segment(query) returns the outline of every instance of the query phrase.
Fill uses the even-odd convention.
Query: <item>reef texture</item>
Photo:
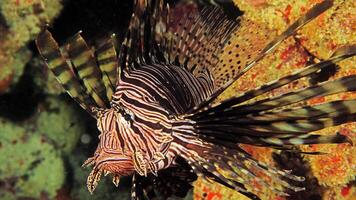
[[[32,41],[46,23],[50,23],[52,19],[58,15],[62,7],[59,0],[1,0],[0,3],[0,78],[0,94],[5,92],[12,84],[16,82],[23,72],[24,67],[31,58],[31,52],[27,47],[28,42]]]
[[[309,63],[328,58],[334,50],[343,45],[356,43],[356,2],[348,0],[336,0],[332,8],[304,27],[293,37],[284,42],[274,51],[253,68],[221,95],[220,100],[224,99],[256,87],[262,84],[284,76],[296,70],[304,67]],[[294,169],[295,174],[307,177],[305,184],[306,191],[293,194],[289,197],[281,197],[273,194],[264,187],[259,194],[262,199],[270,200],[297,199],[323,199],[327,200],[338,199],[353,199],[356,195],[355,187],[356,163],[356,148],[349,144],[328,145],[304,145],[297,148],[295,152],[302,151],[308,152],[313,151],[328,153],[324,155],[313,155],[301,154],[293,155],[287,159],[283,158],[286,152],[272,150],[244,145],[245,149],[258,159],[272,166],[285,169]],[[259,30],[264,30],[267,35],[276,35],[284,30],[299,17],[320,0],[293,0],[289,1],[279,0],[234,0],[235,4],[244,12],[243,18],[249,19],[259,26]],[[331,73],[334,68],[330,68],[328,72],[322,72],[319,77],[315,77],[294,82],[260,97],[273,96],[323,81],[323,77],[329,76],[329,80],[356,73],[356,57],[338,63],[340,69]],[[243,196],[218,184],[199,179],[195,184],[194,195],[195,199],[206,199],[210,200],[227,199],[247,199]],[[316,134],[333,134],[337,131],[350,137],[355,145],[356,139],[356,123],[350,123],[344,125],[321,130]],[[356,93],[345,93],[338,95],[331,95],[325,98],[313,98],[306,104],[317,104],[328,101],[342,99],[356,99]],[[257,182],[253,187],[261,187]]]
[[[78,140],[79,136],[83,131],[83,126],[75,113],[74,108],[65,101],[56,97],[47,97],[41,100],[36,111],[25,119],[21,119],[5,118],[9,114],[1,113],[0,124],[0,199],[53,199],[65,182],[66,176],[65,162],[62,155],[70,152],[74,147]],[[29,43],[32,42],[43,26],[47,23],[49,23],[58,15],[62,8],[61,1],[37,0],[1,0],[0,5],[0,97],[2,107],[6,107],[9,103],[9,109],[5,109],[0,112],[19,112],[11,109],[18,107],[22,109],[23,105],[16,106],[17,101],[21,103],[21,100],[13,101],[9,97],[14,96],[14,92],[10,89],[16,85],[23,75],[25,66],[31,61],[33,53],[29,47]],[[16,91],[17,98],[21,97],[21,94],[36,95],[30,94],[26,91]],[[31,82],[23,84],[31,84]]]
[[[37,132],[33,132],[27,127],[18,124],[12,123],[4,119],[0,119],[1,132],[0,136],[1,140],[0,149],[0,162],[2,163],[0,166],[0,183],[1,187],[0,192],[0,199],[14,199],[22,197],[35,198],[45,197],[52,198],[56,195],[56,191],[60,188],[64,181],[65,176],[64,165],[59,152],[51,143],[46,136]]]
[[[66,178],[66,171],[64,164],[63,156],[71,152],[75,146],[79,138],[80,134],[84,132],[84,125],[79,118],[76,109],[66,101],[57,97],[48,97],[38,105],[38,111],[28,119],[20,122],[15,122],[5,119],[0,119],[0,163],[0,186],[0,199],[16,199],[22,197],[38,199],[43,198],[51,199],[55,197],[63,185]]]

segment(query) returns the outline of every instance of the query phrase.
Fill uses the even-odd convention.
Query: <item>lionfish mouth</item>
[[[102,152],[100,153],[96,153],[93,157],[89,158],[83,163],[82,167],[93,166],[93,168],[87,179],[87,187],[90,193],[93,193],[99,182],[102,175],[106,176],[111,173],[112,179],[113,184],[117,187],[121,176],[125,176],[133,174],[135,170],[133,165],[132,158],[122,155],[113,154],[113,153]]]

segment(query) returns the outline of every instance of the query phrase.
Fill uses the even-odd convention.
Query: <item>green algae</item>
[[[0,81],[7,81],[0,84],[3,84],[2,88],[0,92],[6,92],[9,86],[17,82],[18,78],[22,75],[24,67],[28,62],[32,56],[30,51],[27,46],[29,42],[33,40],[42,29],[46,23],[50,23],[60,12],[62,8],[61,1],[39,0],[24,1],[22,0],[17,1],[13,0],[1,0],[0,3],[0,75]]]
[[[32,54],[27,48],[22,48],[15,52],[14,52],[12,56],[7,59],[6,62],[2,63],[2,66],[0,66],[0,82],[3,80],[7,80],[16,83],[19,79],[23,73],[25,67],[28,62],[31,58]],[[0,91],[0,93],[8,91],[7,90],[7,88],[3,88],[0,86],[4,91]],[[0,60],[1,62],[1,57]],[[11,77],[10,79],[8,78]]]
[[[11,195],[17,198],[22,197],[38,198],[43,195],[54,198],[58,189],[60,189],[64,182],[65,178],[64,164],[60,154],[50,142],[42,135],[28,130],[20,124],[16,124],[3,119],[0,120],[0,139],[1,143],[0,154],[0,179],[2,183],[10,186],[0,189],[0,199],[8,198],[13,191],[17,191]]]
[[[27,63],[28,63],[32,56],[32,54],[30,50],[26,48],[21,48],[15,53],[13,55],[12,70],[14,75],[13,78],[13,82],[17,82],[22,74]]]
[[[0,11],[5,20],[7,25],[12,33],[11,36],[11,40],[16,43],[18,47],[24,46],[27,42],[35,38],[40,31],[43,26],[51,20],[58,15],[62,8],[61,2],[57,0],[53,1],[48,0],[44,1],[39,0],[27,1],[2,0],[0,3]]]
[[[80,136],[84,131],[84,124],[81,119],[77,111],[72,104],[61,99],[56,96],[49,96],[45,101],[44,105],[46,112],[39,112],[36,123],[36,128],[38,132],[46,135],[51,140],[52,140],[56,147],[61,150],[65,153],[70,153],[75,147]]]
[[[61,187],[64,182],[65,178],[64,164],[58,152],[54,148],[54,147],[49,145],[45,145],[41,142],[41,138],[34,136],[30,141],[28,145],[29,147],[34,146],[39,146],[38,150],[33,147],[31,152],[32,156],[36,156],[38,163],[32,170],[28,171],[28,179],[26,180],[20,179],[16,185],[23,191],[26,196],[36,197],[40,196],[42,192],[47,193],[49,197],[53,197],[56,195],[57,191]],[[31,164],[34,165],[34,163]]]
[[[58,191],[62,188],[66,180],[66,169],[64,165],[64,155],[70,156],[70,152],[74,149],[80,136],[84,131],[84,123],[81,122],[80,116],[74,106],[62,98],[48,95],[38,107],[39,112],[35,114],[30,118],[20,123],[4,119],[0,119],[0,163],[0,183],[6,185],[0,189],[0,199],[7,199],[30,198],[38,199],[44,197],[52,199],[56,196]],[[81,183],[84,189],[85,181]]]

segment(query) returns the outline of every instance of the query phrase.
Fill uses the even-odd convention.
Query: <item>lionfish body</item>
[[[100,132],[100,142],[93,156],[86,161],[84,165],[93,165],[93,169],[87,181],[89,191],[93,192],[102,174],[112,174],[114,184],[118,185],[120,176],[133,175],[132,199],[151,199],[158,193],[164,198],[174,195],[183,197],[191,187],[190,183],[196,179],[196,175],[218,182],[239,192],[253,199],[259,198],[245,186],[256,180],[281,195],[286,195],[285,188],[297,191],[304,189],[293,185],[289,181],[302,181],[304,178],[267,166],[255,159],[241,148],[238,144],[248,144],[290,150],[290,145],[349,142],[348,138],[339,134],[328,136],[313,135],[307,133],[324,128],[356,120],[356,100],[330,102],[314,106],[289,106],[314,97],[356,90],[356,76],[353,75],[274,97],[251,101],[255,97],[304,77],[310,77],[331,64],[355,55],[356,45],[346,46],[337,50],[328,60],[313,64],[290,75],[219,103],[214,103],[215,99],[230,85],[299,28],[332,6],[332,1],[324,1],[314,7],[279,36],[267,44],[250,43],[253,38],[258,36],[259,30],[253,31],[249,30],[249,26],[254,27],[252,22],[241,20],[239,24],[247,26],[239,29],[237,20],[231,21],[217,8],[207,8],[199,15],[190,14],[182,18],[177,26],[171,25],[169,18],[169,8],[160,1],[152,2],[138,1],[125,38],[121,44],[117,55],[113,39],[106,40],[94,53],[79,34],[70,39],[61,50],[48,31],[43,31],[38,37],[36,42],[40,53],[57,78],[72,98],[97,119],[97,125]],[[283,187],[277,187],[258,176],[256,172],[264,174]],[[229,47],[231,56],[226,61],[219,58],[225,47]],[[231,36],[239,37],[239,33],[246,37],[236,42],[231,42]]]
[[[148,173],[157,174],[158,170],[169,167],[180,151],[180,147],[177,142],[182,140],[187,140],[194,144],[194,139],[181,133],[194,130],[190,121],[177,118],[178,116],[202,101],[210,95],[212,90],[207,83],[210,80],[205,80],[195,77],[187,71],[177,66],[166,66],[157,64],[155,65],[142,65],[140,68],[129,73],[123,73],[121,78],[118,81],[118,85],[111,101],[112,108],[101,111],[98,123],[99,130],[102,132],[100,147],[100,151],[105,151],[105,155],[98,153],[105,161],[100,168],[107,171],[114,172],[118,174],[128,174],[136,171],[144,177]],[[123,154],[130,161],[125,169],[112,169],[121,165],[113,165],[109,162],[116,162],[118,153]],[[102,159],[95,158],[97,162]],[[176,91],[173,96],[172,91]],[[179,140],[178,137],[184,137]]]

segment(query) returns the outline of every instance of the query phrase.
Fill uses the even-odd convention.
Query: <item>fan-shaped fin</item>
[[[239,118],[248,118],[249,114],[262,115],[261,112],[270,110],[275,109],[280,109],[275,112],[280,112],[283,107],[289,105],[315,97],[320,96],[324,96],[344,92],[356,91],[356,85],[354,84],[356,80],[356,75],[352,75],[350,76],[344,77],[333,81],[329,81],[318,85],[306,88],[293,92],[291,92],[274,97],[270,98],[266,98],[252,103],[241,105],[228,107],[220,111],[212,112],[204,116],[201,115],[196,118],[192,116],[195,120],[205,122],[210,121],[233,120]],[[334,105],[344,106],[348,105],[346,100],[345,103],[339,103]],[[355,111],[354,107],[348,106],[351,110],[351,111]],[[309,107],[305,110],[308,111],[314,109]],[[331,111],[336,112],[336,109]]]
[[[218,59],[218,55],[225,44],[237,26],[239,20],[229,20],[223,12],[219,8],[209,7],[202,10],[200,16],[198,12],[188,14],[181,18],[181,19],[176,27],[170,27],[170,31],[172,35],[172,44],[170,52],[170,60],[171,62],[177,59],[181,65],[184,64],[194,75],[198,76],[208,71],[212,73],[219,60]]]
[[[337,62],[342,60],[356,55],[356,45],[342,47],[336,50],[330,59],[321,62],[316,64],[313,64],[307,67],[297,71],[292,74],[271,82],[261,86],[255,89],[250,90],[238,96],[230,98],[215,105],[211,108],[207,107],[203,110],[193,115],[195,119],[215,113],[222,111],[227,111],[231,109],[231,107],[239,104],[265,93],[277,88],[281,87],[294,81],[307,76],[311,76],[321,70]]]
[[[235,76],[228,80],[229,81],[224,80],[225,83],[214,92],[210,97],[200,104],[191,109],[188,113],[194,113],[207,106],[215,99],[229,86],[238,79],[250,69],[259,61],[276,48],[277,45],[287,38],[292,35],[300,28],[306,24],[310,21],[318,16],[332,6],[333,4],[332,0],[326,0],[312,7],[306,14],[301,17],[296,21],[285,31],[280,35],[278,36],[264,47],[257,56],[248,61],[246,65],[242,67],[242,70],[238,72]],[[238,66],[237,63],[231,63],[235,66]],[[232,46],[236,46],[234,43]]]
[[[135,174],[133,178],[132,191],[132,199],[138,199],[136,200],[145,199],[168,199],[171,197],[177,197],[184,198],[189,190],[193,187],[191,183],[197,179],[196,174],[192,171],[190,166],[181,158],[178,157],[175,162],[176,162],[177,166],[173,166],[169,168],[158,171],[157,176],[152,174],[148,174],[146,178]]]
[[[356,91],[356,84],[355,86],[356,79],[356,75],[350,75],[336,80],[324,82],[324,83],[313,86],[284,94],[275,97],[263,99],[249,104],[237,106],[233,108],[227,109],[224,111],[231,110],[238,111],[240,115],[245,114],[258,112],[266,110],[274,109],[293,104],[298,102],[307,100],[314,97],[323,96],[345,92]]]
[[[235,139],[235,142],[257,146],[269,147],[275,149],[291,151],[291,149],[288,149],[288,145],[296,145],[315,144],[319,144],[342,143],[346,143],[353,144],[350,138],[347,137],[338,133],[332,135],[326,135],[306,134],[290,136],[286,138],[275,136],[258,137],[252,136],[247,136],[245,135]],[[313,155],[325,154],[321,152],[299,152],[306,154],[315,154]],[[216,140],[225,141],[224,137],[217,136],[213,136]]]
[[[258,199],[258,197],[251,192],[259,191],[258,188],[245,188],[245,185],[252,185],[251,183],[255,181],[269,188],[278,194],[287,196],[282,187],[276,187],[276,183],[285,188],[291,189],[295,191],[300,191],[304,189],[290,184],[284,178],[296,181],[304,181],[303,177],[299,177],[267,166],[254,159],[247,153],[236,145],[231,148],[229,148],[209,143],[204,143],[205,147],[197,146],[192,146],[188,149],[184,150],[181,155],[185,159],[186,159],[196,173],[207,180],[213,180],[239,192],[252,199]],[[272,180],[272,182],[267,182],[268,179],[261,178],[260,174],[264,174]],[[193,151],[196,153],[189,153]],[[258,171],[259,175],[256,175]]]
[[[264,26],[251,21],[245,18],[242,18],[238,30],[233,33],[231,38],[225,46],[219,56],[219,62],[212,72],[214,78],[214,82],[217,89],[221,87],[226,83],[232,79],[239,73],[251,62],[259,56],[262,50],[268,42],[272,40],[275,36],[268,28]]]
[[[282,121],[277,122],[273,122],[266,124],[249,125],[243,126],[249,129],[267,133],[288,134],[297,134],[306,133],[322,129],[327,127],[336,126],[348,122],[352,122],[356,120],[356,113],[350,113],[346,114],[337,115],[337,114],[326,116],[328,117],[314,119],[314,118],[298,120]]]
[[[329,81],[322,84],[297,91],[288,93],[272,98],[268,98],[249,104],[231,107],[221,112],[212,113],[204,117],[200,116],[196,121],[195,126],[196,132],[201,135],[212,136],[229,142],[248,143],[254,142],[261,145],[260,141],[266,142],[266,136],[279,141],[287,141],[282,144],[298,144],[302,142],[309,143],[350,142],[345,136],[338,136],[334,138],[319,137],[313,136],[307,137],[303,134],[329,127],[338,125],[356,120],[356,108],[355,106],[356,100],[331,102],[314,106],[308,106],[299,108],[285,109],[282,107],[320,95],[325,95],[348,91],[355,91],[356,76],[353,75],[333,81]],[[277,145],[274,143],[267,143],[273,145]],[[304,140],[299,140],[301,136]]]
[[[127,36],[122,45],[119,58],[121,64],[129,70],[138,64],[154,62],[153,63],[173,64],[186,67],[190,71],[197,77],[203,77],[212,81],[211,72],[218,62],[218,55],[231,34],[237,26],[239,20],[229,20],[223,12],[218,7],[208,7],[203,9],[201,13],[197,11],[186,14],[179,19],[174,18],[170,19],[171,17],[168,6],[161,1],[145,1],[137,1],[135,12],[131,19]]]
[[[40,53],[40,54],[47,64],[47,65],[51,70],[67,92],[81,107],[93,115],[91,108],[97,106],[96,104],[86,92],[86,90],[80,83],[68,64],[65,58],[62,54],[57,43],[54,39],[51,34],[48,30],[43,30],[38,36],[36,40],[36,44]]]
[[[260,138],[258,139],[266,144],[278,146],[291,145],[313,144],[344,143],[348,143],[352,144],[352,141],[347,137],[338,133],[337,134],[331,135],[324,135],[306,134],[295,136],[288,138],[282,138],[272,137]]]
[[[119,58],[120,66],[127,71],[137,68],[142,64],[146,63],[165,62],[164,55],[168,53],[164,51],[168,44],[167,38],[165,38],[164,33],[168,25],[168,16],[169,11],[168,6],[164,4],[161,0],[154,1],[142,0],[137,0],[135,3],[135,7],[134,14],[132,15],[126,36],[120,47]]]
[[[100,107],[106,107],[110,104],[106,96],[106,90],[104,85],[102,81],[102,76],[100,71],[98,67],[93,53],[86,43],[82,37],[79,32],[69,40],[65,47],[68,52],[70,58],[73,65],[77,72],[79,77],[82,81],[88,93]]]
[[[143,0],[135,2],[135,10],[132,16],[126,36],[120,48],[119,57],[119,65],[127,71],[138,68],[143,64],[163,64],[168,65],[172,64],[183,67],[189,70],[195,77],[203,79],[210,91],[214,86],[212,72],[219,62],[218,56],[221,52],[223,47],[237,26],[239,20],[229,20],[220,8],[214,7],[208,7],[203,9],[201,13],[197,11],[191,12],[178,19],[169,19],[174,15],[170,15],[169,6],[161,0],[153,1]]]
[[[333,117],[346,114],[350,114],[354,111],[356,111],[356,100],[343,100],[341,101],[335,101],[312,106],[297,107],[289,109],[286,109],[275,111],[260,112],[256,114],[252,114],[244,116],[240,116],[235,113],[227,113],[222,116],[197,121],[201,122],[224,121],[234,120],[234,123],[239,124],[256,124],[276,122],[284,121],[299,120],[312,119]]]
[[[137,63],[143,59],[141,52],[141,47],[143,44],[143,38],[140,37],[141,29],[140,22],[138,18],[134,13],[131,18],[128,30],[126,34],[126,36],[122,44],[121,45],[119,53],[119,65],[125,69],[125,70],[129,71],[136,68],[137,67]]]

